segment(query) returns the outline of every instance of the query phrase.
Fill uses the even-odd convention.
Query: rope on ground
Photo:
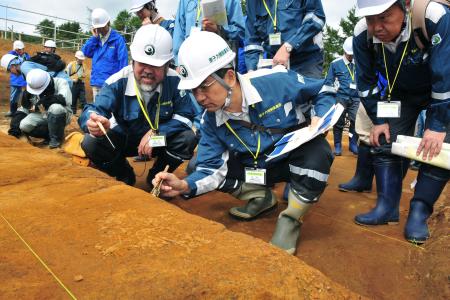
[[[30,251],[44,267],[53,277],[58,283],[67,293],[70,297],[70,298],[75,300],[77,299],[75,296],[63,283],[49,267],[39,256],[31,247],[22,237],[10,223],[0,212],[0,215],[6,223],[10,228],[18,237],[25,245]]]
[[[426,251],[427,250],[423,247],[413,243],[408,242],[392,237],[379,233],[363,226],[359,226],[360,229],[382,237],[385,238],[390,239],[403,244],[409,246],[413,245],[414,247],[424,251]],[[334,221],[345,224],[345,225],[349,226],[355,224],[349,224],[348,222],[340,220],[326,214],[314,211],[310,213],[321,215],[329,218]]]

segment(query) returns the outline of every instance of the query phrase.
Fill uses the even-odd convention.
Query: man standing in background
[[[77,108],[78,98],[80,99],[80,103],[82,110],[86,104],[85,91],[84,80],[85,76],[85,72],[83,64],[85,57],[82,51],[76,51],[75,56],[76,60],[69,63],[66,68],[66,72],[73,82],[73,85],[71,90],[72,94],[72,108],[73,114],[76,114]]]
[[[92,69],[90,82],[93,93],[93,101],[106,80],[106,79],[128,65],[128,54],[125,39],[116,31],[110,27],[110,16],[103,8],[97,8],[92,11],[91,17],[93,30],[92,28],[93,36],[86,42],[82,48],[82,51],[87,58],[92,58]]]

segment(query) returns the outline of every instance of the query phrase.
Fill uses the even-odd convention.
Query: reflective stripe
[[[244,48],[244,52],[250,51],[253,50],[264,51],[263,47],[259,45],[249,45]]]
[[[322,27],[324,26],[324,22],[313,13],[309,13],[307,14],[306,14],[303,20],[303,24],[304,23],[310,19],[311,19],[315,22],[317,23]]]
[[[192,127],[193,124],[192,123],[189,119],[180,115],[176,114],[175,113],[172,117],[172,119],[177,120],[185,124],[189,127]]]
[[[309,169],[306,169],[291,165],[289,165],[291,174],[292,173],[301,176],[305,176],[316,179],[316,180],[324,182],[327,182],[327,180],[329,176],[328,174],[321,173],[321,172]]]
[[[336,93],[336,89],[335,88],[331,86],[323,85],[322,89],[320,90],[319,94],[323,92],[325,92]]]
[[[217,169],[213,169],[197,167],[196,171],[206,170],[212,172],[212,174],[208,175],[197,181],[194,182],[197,188],[196,195],[198,195],[214,190],[223,182],[228,171],[227,164],[229,157],[229,152],[225,151],[222,155],[223,164]]]
[[[358,91],[358,95],[361,97],[368,97],[370,92],[370,90],[366,90],[368,91]],[[372,90],[372,94],[370,95],[373,95],[379,93],[380,90],[379,90],[378,86]]]
[[[441,93],[432,92],[431,97],[434,99],[441,100],[445,100],[450,98],[450,90],[449,92]]]
[[[180,157],[178,156],[167,151],[166,150],[166,154],[181,161],[185,161]]]

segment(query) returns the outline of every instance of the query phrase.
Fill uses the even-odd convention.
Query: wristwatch
[[[287,52],[290,53],[291,53],[291,52],[293,48],[294,47],[290,44],[286,42],[285,41],[284,45],[286,49]]]

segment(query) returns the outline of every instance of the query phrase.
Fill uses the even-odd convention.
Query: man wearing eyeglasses
[[[179,56],[181,80],[178,88],[191,89],[198,103],[206,109],[198,151],[196,170],[182,181],[171,173],[159,173],[153,182],[163,179],[161,191],[165,196],[175,196],[181,194],[193,196],[216,190],[228,193],[241,200],[246,201],[246,205],[232,208],[229,212],[233,216],[242,220],[251,220],[276,207],[277,201],[271,189],[276,182],[291,182],[288,208],[280,214],[271,243],[291,254],[295,252],[301,224],[301,219],[319,198],[325,188],[333,158],[330,146],[322,135],[273,161],[266,162],[267,155],[274,149],[274,144],[287,132],[307,126],[305,118],[298,106],[308,102],[314,102],[318,116],[312,119],[312,127],[316,126],[319,116],[323,116],[335,102],[334,93],[322,92],[323,80],[307,78],[279,66],[271,70],[263,69],[242,76],[235,72],[232,64],[235,54],[220,36],[209,32],[201,32],[189,37],[181,46]]]
[[[151,179],[168,165],[170,171],[174,171],[184,160],[189,160],[192,156],[197,143],[195,135],[191,128],[194,115],[192,104],[185,92],[177,89],[179,79],[175,71],[169,69],[169,63],[173,57],[171,36],[165,29],[158,25],[149,24],[140,28],[136,33],[130,48],[133,63],[108,79],[97,97],[96,102],[86,106],[78,121],[82,129],[87,133],[81,145],[86,154],[97,167],[118,180],[134,186],[136,176],[126,158],[139,155],[143,156],[154,157],[154,163],[147,176],[147,181],[151,187]],[[108,132],[105,136],[103,128]]]

